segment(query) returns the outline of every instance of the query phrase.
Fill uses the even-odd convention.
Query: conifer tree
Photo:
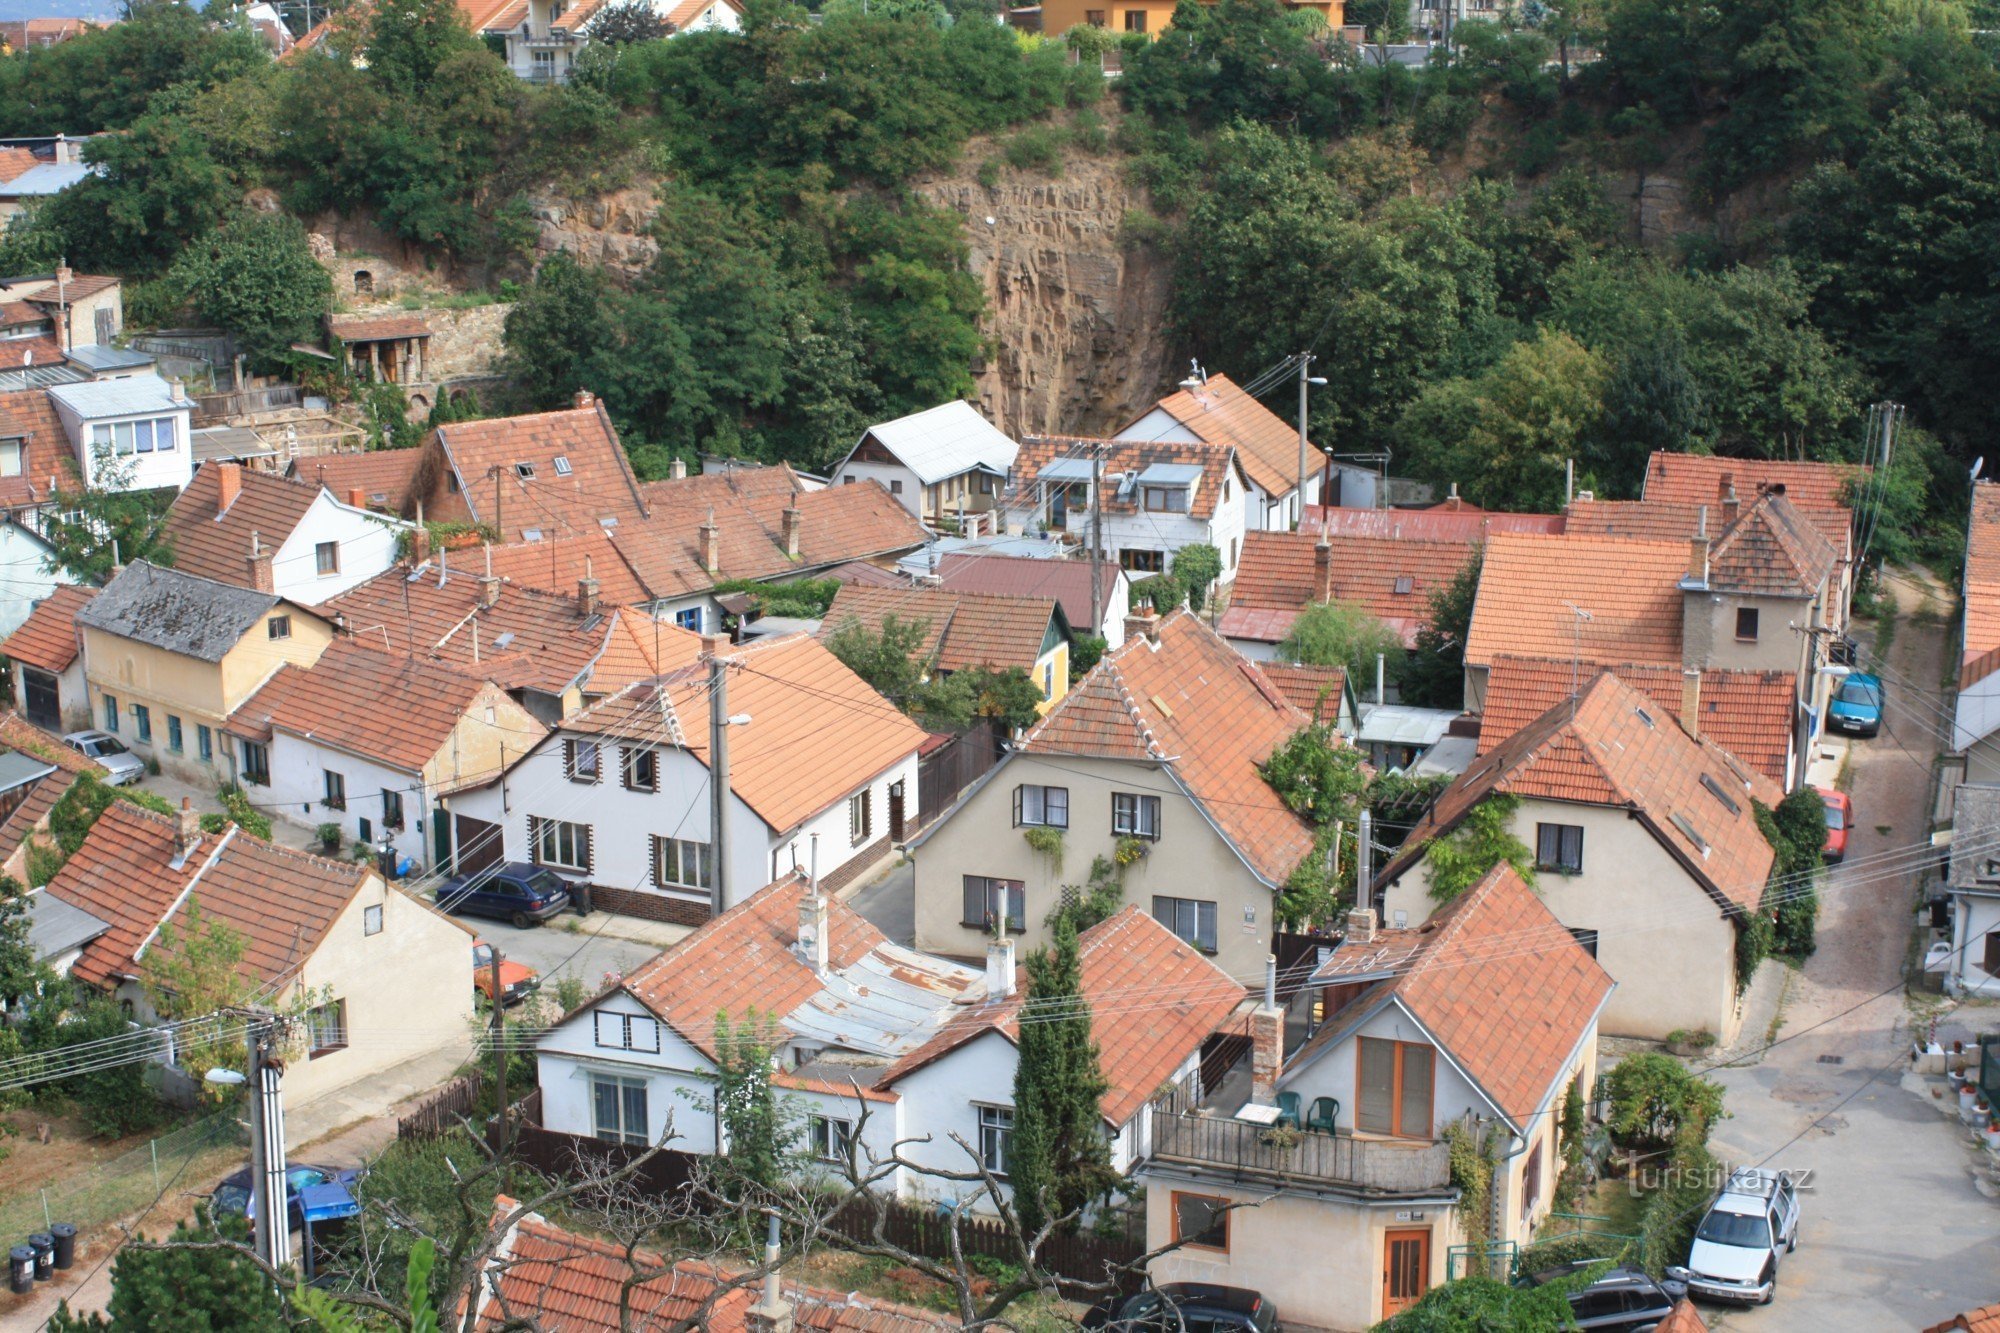
[[[1083,994],[1078,937],[1073,922],[1064,916],[1054,923],[1054,947],[1039,949],[1027,957],[1028,987],[1019,1025],[1014,1121],[1008,1164],[1017,1212],[1026,1235],[1031,1238],[1050,1220],[1076,1212],[1117,1183],[1100,1104],[1107,1088],[1092,1035],[1090,1010]]]

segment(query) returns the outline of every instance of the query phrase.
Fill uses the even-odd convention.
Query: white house
[[[77,612],[95,596],[97,589],[59,584],[34,605],[29,615],[0,646],[12,666],[16,704],[29,721],[51,732],[63,732],[89,727],[91,714],[80,635],[75,619]]]
[[[726,1134],[712,1110],[721,1023],[741,1023],[754,1011],[773,1025],[761,1036],[774,1050],[781,1103],[806,1152],[835,1162],[854,1144],[862,1166],[887,1161],[898,1143],[906,1162],[956,1173],[972,1169],[960,1137],[1004,1180],[1011,1147],[1019,1017],[1026,989],[1009,941],[992,944],[984,973],[894,945],[851,908],[794,874],[772,884],[633,973],[540,1039],[537,1050],[545,1127],[564,1133],[636,1143],[655,1142],[672,1127],[674,1148],[698,1154],[727,1151]],[[1129,908],[1081,935],[1080,962],[1108,1091],[1101,1103],[1117,1169],[1127,1170],[1146,1154],[1144,1105],[1159,1087],[1193,1073],[1206,1038],[1228,1023],[1244,992],[1213,964],[1135,908]],[[888,1176],[900,1197],[968,1198],[978,1191],[922,1171],[898,1168]]]
[[[568,718],[508,775],[449,801],[459,844],[490,842],[497,825],[507,860],[532,862],[591,885],[595,906],[653,918],[698,925],[792,868],[816,864],[822,885],[835,890],[881,859],[917,820],[917,752],[926,734],[812,638],[785,636],[735,648],[661,625],[662,658],[687,664],[628,686]],[[726,861],[717,877],[710,820],[710,663],[719,653],[725,675],[729,786]]]
[[[1102,515],[1095,523],[1105,558],[1135,577],[1168,572],[1174,552],[1192,544],[1213,545],[1223,560],[1218,584],[1232,583],[1242,555],[1249,483],[1239,452],[1231,445],[1037,436],[1022,443],[1003,498],[1005,527],[1014,533],[1054,532],[1088,550],[1093,531],[1093,504]]]
[[[1990,999],[2000,997],[2000,786],[1981,783],[1960,784],[1954,795],[1953,839],[1946,886],[1952,906],[1950,950],[1942,967],[1945,986],[1950,993]]]
[[[323,486],[284,478],[232,462],[208,462],[199,467],[166,516],[162,532],[172,551],[175,569],[276,594],[310,606],[341,594],[388,569],[397,560],[399,541],[415,525],[369,510],[364,497],[338,498]]]
[[[145,490],[186,487],[193,473],[190,425],[192,402],[179,383],[151,375],[104,381],[90,381],[52,386],[46,391],[68,435],[86,486],[94,489]]]
[[[1203,443],[1234,447],[1245,470],[1248,488],[1245,523],[1248,530],[1289,531],[1299,527],[1303,506],[1318,505],[1326,456],[1309,442],[1302,443],[1298,426],[1279,417],[1224,375],[1207,375],[1197,371],[1196,378],[1118,432],[1119,439],[1142,442]],[[1303,500],[1300,489],[1300,474],[1304,476]]]
[[[0,635],[10,634],[26,621],[33,607],[47,598],[67,576],[60,577],[54,549],[35,531],[8,517],[0,519]]]
[[[537,83],[567,82],[577,54],[592,38],[592,28],[601,15],[616,6],[606,0],[515,0],[485,23],[483,34],[504,37],[506,66],[518,77]],[[736,0],[651,0],[649,5],[668,35],[694,31],[740,31],[743,8]]]
[[[970,528],[982,526],[982,517],[995,508],[1020,446],[990,423],[970,403],[955,400],[933,408],[869,428],[846,457],[832,471],[830,484],[838,486],[872,478],[882,483],[913,514],[934,528],[954,524]]]
[[[2000,782],[2000,483],[1980,481],[1974,483],[1969,515],[1962,593],[1961,655],[1954,704],[1952,750],[1963,756],[1963,778],[1970,783]]]
[[[264,750],[254,768],[267,776],[255,799],[278,818],[307,827],[339,825],[341,845],[388,843],[414,867],[433,867],[437,842],[431,830],[436,810],[448,795],[469,785],[485,784],[517,763],[548,730],[493,682],[357,639],[341,638],[310,666],[285,665],[232,713],[224,729],[238,744]]]

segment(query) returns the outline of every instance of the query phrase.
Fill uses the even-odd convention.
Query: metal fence
[[[237,1113],[224,1111],[188,1123],[137,1148],[40,1189],[0,1200],[0,1244],[16,1244],[26,1234],[45,1230],[53,1222],[67,1222],[84,1229],[101,1226],[140,1212],[165,1193],[206,1189],[215,1179],[246,1158],[248,1135]]]

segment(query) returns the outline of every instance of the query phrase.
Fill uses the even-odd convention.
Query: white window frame
[[[593,1136],[602,1141],[647,1146],[650,1142],[650,1080],[592,1071],[589,1075],[591,1116]],[[613,1102],[617,1112],[616,1123],[607,1127],[601,1116],[600,1091],[607,1087],[615,1090]],[[640,1124],[634,1129],[631,1103],[627,1096],[637,1092]]]
[[[657,888],[680,889],[706,894],[713,889],[713,847],[709,842],[655,835],[652,839],[652,868]],[[686,877],[691,861],[693,869],[693,878]]]
[[[975,1102],[976,1141],[981,1163],[998,1178],[1007,1179],[1012,1137],[1015,1124],[1014,1108]]]
[[[809,1149],[816,1160],[832,1163],[843,1163],[847,1160],[854,1133],[854,1122],[847,1118],[812,1113],[807,1120],[807,1138]]]
[[[1114,791],[1112,795],[1113,810],[1112,829],[1114,836],[1128,836],[1157,841],[1161,835],[1161,798],[1155,795]]]
[[[600,1010],[593,1013],[593,1042],[598,1048],[653,1054],[660,1054],[660,1023],[651,1016]]]
[[[588,875],[592,838],[589,826],[580,822],[541,818],[536,821],[533,851],[534,865]],[[569,844],[567,849],[573,859],[563,857],[565,839]]]

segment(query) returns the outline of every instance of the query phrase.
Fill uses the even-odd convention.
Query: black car
[[[546,869],[531,864],[507,862],[445,881],[435,892],[436,905],[448,912],[493,917],[523,929],[568,910],[572,902],[566,883]]]
[[[1596,1333],[1647,1333],[1670,1315],[1677,1301],[1685,1297],[1685,1285],[1672,1282],[1661,1284],[1639,1268],[1621,1266],[1609,1269],[1588,1286],[1569,1293],[1576,1327]],[[1538,1287],[1569,1278],[1580,1270],[1603,1265],[1603,1260],[1581,1260],[1528,1276],[1525,1285]]]
[[[1169,1283],[1140,1292],[1126,1300],[1112,1312],[1097,1309],[1085,1322],[1087,1327],[1107,1329],[1111,1333],[1273,1333],[1279,1317],[1275,1305],[1256,1291],[1217,1285],[1194,1283]]]

